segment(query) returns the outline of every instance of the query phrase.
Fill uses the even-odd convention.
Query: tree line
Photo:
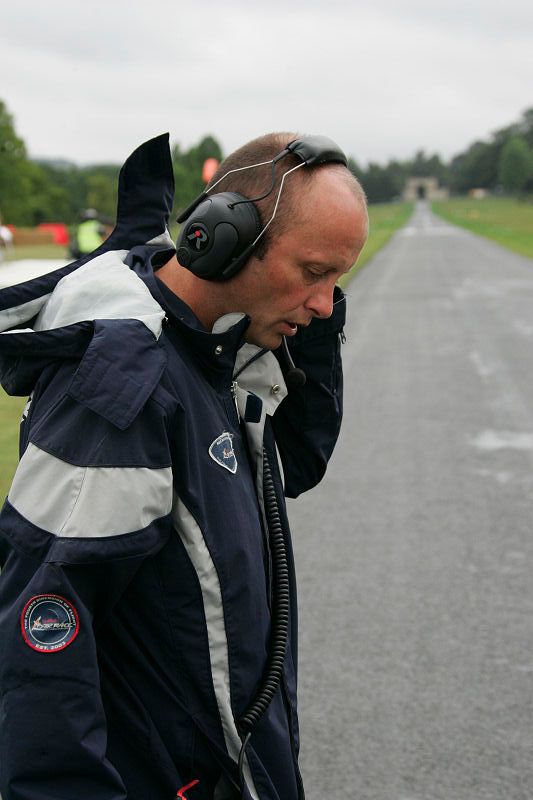
[[[120,165],[104,164],[81,167],[67,161],[39,160],[29,158],[25,144],[16,132],[14,122],[5,104],[0,99],[0,213],[5,222],[23,226],[33,226],[46,221],[62,221],[68,224],[76,223],[82,209],[92,207],[105,217],[114,219],[116,207],[116,188]],[[406,178],[434,176],[454,194],[464,194],[475,188],[519,194],[533,194],[533,108],[525,111],[518,121],[493,133],[488,141],[477,141],[445,164],[437,154],[430,155],[421,150],[408,160],[390,160],[385,166],[372,162],[365,167],[349,158],[349,166],[361,182],[371,203],[386,202],[401,197]],[[184,208],[203,188],[201,173],[205,159],[211,157],[221,160],[223,156],[220,145],[213,136],[206,136],[197,144],[183,151],[177,143],[171,148],[176,187],[175,209]]]
[[[4,102],[0,101],[0,214],[4,222],[20,226],[34,226],[42,222],[61,221],[70,225],[76,223],[82,210],[88,208],[96,208],[102,217],[115,220],[117,184],[120,166],[115,164],[101,164],[82,167],[66,160],[30,159],[24,141],[17,135],[13,119]],[[177,143],[171,150],[176,184],[175,201],[176,209],[185,207],[203,188],[201,173],[205,159],[211,157],[222,160],[221,147],[213,136],[206,136],[196,145],[184,151]]]
[[[443,162],[438,155],[428,155],[422,150],[418,151],[413,159],[404,161],[391,160],[385,166],[370,162],[365,170],[352,161],[350,165],[354,173],[360,178],[370,202],[383,202],[393,200],[401,195],[407,177],[436,177],[441,185],[449,189],[452,194],[459,195],[467,194],[471,189],[484,189],[490,192],[498,192],[524,196],[533,194],[533,107],[524,112],[518,121],[493,133],[488,141],[479,140],[470,145],[466,150],[453,157],[448,163]]]

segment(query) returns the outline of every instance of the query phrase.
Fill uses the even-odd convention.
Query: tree
[[[518,121],[496,131],[492,135],[489,141],[476,141],[463,152],[453,158],[450,165],[451,181],[451,189],[462,194],[472,188],[483,188],[494,190],[500,185],[505,185],[501,171],[501,166],[509,156],[502,160],[504,151],[510,141],[518,138],[527,145],[530,151],[533,150],[533,107],[525,110]],[[524,180],[519,189],[513,189],[508,191],[531,191],[533,187],[533,176],[530,172],[529,179]],[[522,143],[519,147],[523,154],[518,156],[521,163],[526,164],[525,151]],[[511,152],[517,148],[513,144]]]
[[[472,188],[478,188],[495,189],[498,183],[497,167],[501,144],[497,142],[488,143],[481,141],[476,141],[464,153],[460,154],[453,159],[450,166],[452,189],[460,193],[466,192]]]
[[[47,160],[42,160],[38,162],[49,186],[61,191],[66,199],[66,206],[61,213],[57,212],[53,218],[72,224],[78,220],[80,210],[88,206],[87,195],[87,188],[85,174],[81,169],[71,162],[51,162]],[[114,190],[115,196],[114,203],[116,207],[116,185]]]
[[[9,113],[5,104],[0,100],[0,209],[4,219],[8,222],[19,222],[24,218],[25,208],[31,185],[30,168],[24,143],[16,134],[12,117]]]
[[[520,121],[518,125],[519,133],[528,143],[529,147],[533,149],[533,108],[529,108],[524,112]]]
[[[518,135],[508,139],[503,147],[498,165],[498,177],[504,189],[511,193],[518,193],[523,190],[533,173],[533,154],[526,140]]]
[[[372,203],[387,202],[398,196],[401,190],[393,172],[388,170],[387,168],[371,162],[366,170],[361,176],[361,181],[369,202]]]
[[[29,162],[26,169],[26,178],[28,189],[24,196],[24,213],[19,217],[21,224],[34,226],[42,222],[63,221],[67,219],[69,211],[69,197],[64,188],[49,180],[47,175],[40,165],[34,162]]]
[[[352,157],[348,157],[347,164],[348,168],[355,177],[359,180],[361,180],[361,177],[364,171],[356,161]]]
[[[16,133],[13,120],[4,103],[0,100],[0,210],[5,221],[17,225],[35,225],[44,221],[67,220],[70,210],[69,193],[64,185],[55,179],[55,175],[49,171],[41,164],[28,159],[25,144]]]
[[[82,208],[85,207],[95,208],[101,216],[110,220],[115,220],[116,216],[117,197],[117,193],[119,169],[116,165],[99,165],[84,168],[81,173],[85,189],[85,198]]]

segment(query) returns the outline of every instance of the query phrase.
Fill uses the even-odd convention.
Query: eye
[[[322,270],[318,268],[311,266],[304,266],[304,273],[308,282],[314,282],[318,281],[325,276],[326,273]]]

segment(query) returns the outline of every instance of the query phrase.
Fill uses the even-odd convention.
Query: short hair
[[[343,164],[330,163],[315,166],[311,169],[302,168],[289,177],[284,185],[274,220],[260,239],[254,251],[254,256],[261,260],[265,255],[272,241],[288,230],[295,215],[302,205],[300,198],[305,196],[305,190],[312,181],[316,170],[325,168],[337,170],[355,196],[366,206],[365,194],[358,180]],[[292,141],[303,138],[301,134],[286,132],[273,132],[259,137],[243,145],[224,159],[207,185],[206,190],[212,186],[229,171],[255,164],[270,161]],[[217,185],[216,192],[237,192],[250,199],[262,195],[271,185],[271,164],[266,164],[255,169],[243,170],[229,175]],[[290,153],[277,163],[274,187],[267,197],[255,202],[263,229],[272,216],[283,175],[301,162],[300,158]]]

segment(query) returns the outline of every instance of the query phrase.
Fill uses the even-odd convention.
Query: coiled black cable
[[[288,636],[290,613],[290,592],[289,571],[283,531],[274,483],[266,449],[263,447],[263,493],[272,562],[273,586],[270,645],[266,671],[262,684],[255,698],[236,724],[242,736],[251,731],[270,704],[280,683],[285,656]]]
[[[271,619],[271,633],[267,665],[262,683],[256,697],[238,721],[237,727],[241,736],[245,736],[256,724],[271,702],[280,683],[287,645],[290,614],[290,587],[288,563],[283,531],[271,468],[265,448],[263,448],[263,494],[272,562],[273,580],[272,612]]]

